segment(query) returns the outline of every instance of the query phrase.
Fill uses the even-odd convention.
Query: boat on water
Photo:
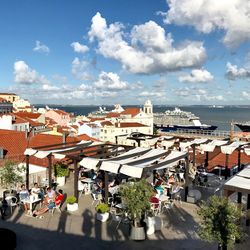
[[[100,105],[99,110],[92,112],[88,114],[88,117],[97,118],[104,118],[108,115],[107,114],[111,112],[112,113],[120,113],[124,111],[124,109],[122,108],[120,104],[115,104],[113,110],[106,110],[106,107],[101,107]]]
[[[176,107],[174,110],[168,110],[163,113],[154,113],[154,126],[155,128],[160,130],[163,132],[167,132],[179,130],[200,130],[213,131],[217,129],[217,126],[212,125],[202,124],[199,117],[190,112],[184,111]]]
[[[248,122],[236,123],[234,123],[238,128],[244,132],[250,132],[250,121],[246,121]]]

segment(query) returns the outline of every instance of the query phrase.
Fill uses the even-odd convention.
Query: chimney
[[[63,138],[62,139],[63,141],[61,142],[66,143],[66,141],[67,135],[64,131],[62,136]]]

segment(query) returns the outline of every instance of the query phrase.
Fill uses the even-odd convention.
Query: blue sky
[[[141,104],[149,98],[155,104],[177,105],[196,104],[250,104],[250,18],[248,14],[250,7],[249,0],[145,0],[63,0],[1,0],[0,8],[0,92],[14,92],[36,104],[40,103],[49,104]]]

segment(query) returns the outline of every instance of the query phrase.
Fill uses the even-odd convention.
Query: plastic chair
[[[81,197],[82,193],[86,190],[87,186],[87,184],[84,184],[80,181],[78,181],[78,185],[79,199]]]
[[[114,222],[118,222],[116,227],[116,231],[117,230],[119,226],[122,221],[122,216],[116,213],[116,211],[112,211],[110,212],[111,216],[111,218],[110,225],[114,220]]]
[[[11,213],[12,214],[13,207],[17,206],[18,205],[17,200],[18,199],[14,196],[7,196],[5,199],[9,207],[10,207]]]
[[[93,204],[97,205],[101,202],[102,198],[102,195],[98,193],[91,193],[92,199],[93,197],[92,205],[95,205]]]

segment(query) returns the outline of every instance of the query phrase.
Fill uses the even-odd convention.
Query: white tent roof
[[[134,166],[128,165],[123,165],[120,170],[120,173],[125,174],[125,175],[137,178],[141,178],[143,171],[143,169],[147,166],[143,165],[138,165]]]
[[[155,169],[157,170],[161,169],[168,168],[175,166],[178,162],[180,160],[185,158],[188,154],[187,152],[179,151],[171,151],[171,153],[163,160],[157,164],[159,166]]]
[[[239,147],[244,145],[249,144],[248,142],[236,141],[234,142],[229,145],[225,146],[221,146],[221,152],[224,154],[232,154],[233,151]]]
[[[201,144],[200,147],[201,151],[209,152],[213,152],[216,146],[220,146],[224,145],[228,143],[228,141],[218,140],[214,140],[206,144]]]
[[[48,168],[37,166],[38,165],[29,164],[29,174],[32,174],[41,172],[45,172],[47,169]],[[26,175],[26,171],[23,172],[19,175],[24,176]],[[23,165],[22,163],[21,165]]]
[[[224,189],[233,191],[238,192],[246,192],[250,193],[250,166],[247,166],[246,168],[241,171],[236,175],[230,178],[224,185]]]
[[[100,168],[102,170],[106,170],[106,168],[111,169],[110,166],[109,162],[112,161],[112,162],[115,161],[121,160],[120,161],[124,160],[126,162],[132,158],[147,152],[151,149],[142,148],[138,147],[128,151],[116,157],[109,159],[100,159],[88,157],[82,159],[79,164],[87,168],[96,170],[96,167],[99,162],[102,162],[102,164]],[[113,171],[117,171],[115,170],[118,169],[120,165],[120,163],[116,164],[113,164]],[[116,173],[118,172],[113,172]]]
[[[207,142],[209,140],[206,138],[202,138],[200,139],[196,139],[192,141],[186,142],[180,142],[180,147],[182,150],[194,144],[197,145],[199,145]]]
[[[250,154],[250,148],[245,148],[244,150],[245,154],[249,156]]]

